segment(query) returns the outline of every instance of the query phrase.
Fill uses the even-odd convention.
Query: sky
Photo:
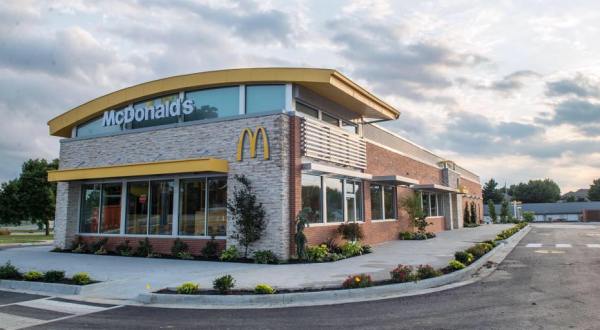
[[[589,186],[600,172],[600,1],[386,1],[298,0],[266,1],[76,1],[19,1],[0,1],[0,182],[16,177],[24,160],[31,158],[57,158],[60,138],[48,136],[47,120],[89,100],[132,85],[169,76],[211,70],[246,67],[319,67],[336,69],[401,111],[399,120],[382,124],[387,128],[480,175],[482,183],[493,177],[502,185],[544,178],[554,179],[564,192]]]

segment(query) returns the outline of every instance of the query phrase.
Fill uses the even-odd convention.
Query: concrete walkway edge
[[[414,282],[384,285],[358,289],[348,289],[266,295],[185,295],[144,293],[137,296],[137,301],[148,306],[175,308],[226,309],[272,308],[328,305],[395,298],[425,294],[455,288],[473,283],[491,274],[495,268],[512,250],[525,235],[531,230],[531,226],[527,226],[520,231],[498,245],[491,251],[464,269],[445,275],[430,279]],[[488,267],[484,267],[489,261],[493,263]]]

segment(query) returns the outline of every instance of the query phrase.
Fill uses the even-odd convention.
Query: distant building
[[[523,212],[534,212],[536,222],[570,221],[574,222],[579,221],[600,221],[600,202],[573,202],[569,203],[560,202],[556,203],[525,203],[513,205],[512,202],[509,208],[511,215],[516,218],[522,218]],[[488,213],[488,208],[484,209],[484,219],[488,222],[491,220]],[[501,208],[501,204],[495,204],[496,214],[499,216]]]
[[[572,191],[568,192],[561,196],[561,201],[567,201],[570,199],[576,202],[588,202],[590,201],[588,197],[588,195],[589,189],[578,189],[578,190],[574,192]]]

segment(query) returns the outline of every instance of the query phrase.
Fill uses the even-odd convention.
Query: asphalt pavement
[[[531,231],[507,257],[490,276],[476,283],[458,288],[426,295],[369,302],[313,307],[305,307],[278,309],[224,310],[173,309],[129,306],[106,306],[94,312],[60,318],[56,321],[46,320],[34,328],[43,329],[119,329],[180,328],[222,329],[318,329],[326,328],[379,329],[600,329],[600,229],[594,226],[578,225],[535,225]],[[10,301],[17,299],[14,295],[0,292],[0,309],[12,306]],[[39,301],[39,297],[32,297],[33,301]],[[0,314],[0,327],[2,327],[2,314]]]

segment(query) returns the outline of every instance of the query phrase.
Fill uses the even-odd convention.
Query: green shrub
[[[209,259],[217,259],[219,256],[219,245],[213,236],[210,241],[206,242],[205,246],[202,248],[201,253],[202,256]]]
[[[442,273],[438,270],[434,269],[432,266],[428,265],[419,265],[416,272],[417,279],[422,280],[432,278],[442,275]]]
[[[92,280],[88,273],[84,272],[80,272],[75,274],[74,274],[71,279],[75,284],[80,285],[84,285],[88,284],[92,282]]]
[[[230,246],[224,250],[219,258],[222,261],[234,261],[238,259],[239,259],[239,253],[236,246]]]
[[[363,245],[362,248],[362,253],[365,254],[372,253],[372,247],[369,245]]]
[[[176,288],[176,292],[179,294],[196,294],[200,291],[200,287],[197,283],[189,282],[185,282]]]
[[[43,273],[42,273],[38,271],[29,271],[23,275],[23,278],[27,281],[40,281],[44,277]]]
[[[337,229],[337,232],[346,240],[353,241],[357,241],[361,240],[364,236],[361,226],[357,223],[356,222],[352,222],[348,223],[341,223]]]
[[[474,259],[478,259],[484,255],[492,249],[493,249],[493,245],[486,243],[479,243],[475,245],[464,251],[473,255]]]
[[[19,279],[23,276],[22,275],[15,266],[14,266],[8,261],[2,266],[0,266],[0,279]]]
[[[458,270],[465,268],[465,264],[457,260],[451,260],[448,265],[448,266],[450,269],[455,271]]]
[[[190,252],[185,251],[183,252],[179,252],[176,257],[180,259],[187,260],[193,260],[194,258],[191,254]]]
[[[428,239],[435,238],[436,236],[436,234],[431,232],[426,232],[425,234],[427,238]]]
[[[326,257],[325,256],[324,261],[332,261],[334,262],[339,260],[347,258],[345,256],[339,253],[328,253]]]
[[[467,265],[473,262],[474,260],[474,256],[470,253],[463,251],[459,251],[455,253],[455,259],[465,265]]]
[[[398,283],[402,283],[407,282],[414,281],[417,279],[415,274],[413,272],[413,267],[409,265],[405,265],[399,264],[396,268],[391,271],[390,274],[392,281]]]
[[[318,262],[324,261],[326,257],[327,257],[329,252],[327,247],[324,243],[319,245],[313,246],[309,246],[306,250],[307,257],[309,261]]]
[[[122,256],[130,256],[132,253],[132,249],[130,245],[130,241],[127,239],[126,238],[123,242],[118,245],[115,249],[118,254]]]
[[[47,282],[58,282],[62,281],[65,277],[65,273],[64,271],[56,270],[51,270],[44,273],[44,281]]]
[[[399,239],[402,240],[412,240],[414,235],[414,233],[410,232],[400,232],[399,235]]]
[[[138,256],[145,257],[152,257],[153,253],[153,247],[148,238],[147,236],[145,239],[138,242],[138,247],[136,251],[136,255]]]
[[[266,284],[259,284],[255,287],[254,292],[257,294],[274,294],[275,292],[275,290],[270,286]]]
[[[413,234],[413,240],[426,240],[428,238],[426,233],[422,232],[418,232]]]
[[[341,254],[346,257],[351,257],[359,255],[361,255],[363,250],[361,244],[357,242],[345,242],[341,247]]]
[[[180,253],[183,253],[188,252],[189,249],[188,244],[179,238],[176,238],[173,242],[173,244],[171,248],[171,255],[174,257],[179,257]]]
[[[328,240],[320,244],[324,244],[326,245],[329,252],[332,253],[336,253],[340,254],[342,253],[341,248],[336,239],[334,238],[329,238]]]
[[[108,238],[106,237],[103,238],[98,240],[94,242],[91,246],[91,252],[98,255],[106,254],[107,252],[105,247],[108,241]]]
[[[218,291],[222,294],[226,294],[228,293],[234,288],[235,284],[235,279],[230,275],[227,275],[217,278],[213,281],[213,288]]]
[[[523,220],[527,222],[533,222],[535,219],[535,212],[530,211],[527,211],[523,212]]]
[[[279,260],[277,256],[272,251],[268,250],[261,250],[254,252],[253,257],[255,263],[262,264],[278,264]]]
[[[372,286],[372,280],[370,276],[371,275],[364,274],[360,274],[358,275],[354,275],[350,276],[342,283],[342,287],[347,289],[354,288],[363,288]]]

